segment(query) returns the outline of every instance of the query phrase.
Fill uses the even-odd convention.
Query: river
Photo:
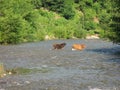
[[[27,74],[9,75],[5,76],[7,77],[0,78],[0,90],[120,90],[120,46],[111,42],[106,41],[98,39],[91,40],[77,39],[75,40],[71,39],[69,40],[51,40],[38,42],[30,43],[26,43],[15,45],[0,45],[0,63],[3,63],[5,67],[7,69],[19,67],[32,69],[35,68],[39,69],[43,68],[47,70],[47,72],[36,72]],[[72,51],[71,46],[75,43],[81,43],[86,44],[87,47],[82,51]],[[68,44],[61,50],[51,50],[52,48],[52,44],[57,43],[62,43],[60,42],[64,42]]]

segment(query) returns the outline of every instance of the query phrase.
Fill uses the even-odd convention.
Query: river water
[[[27,43],[16,45],[9,45],[5,46],[1,45],[0,48],[0,63],[4,64],[5,68],[9,69],[12,68],[20,67],[33,69],[34,68],[40,69],[43,68],[49,70],[46,72],[36,72],[28,74],[22,75],[23,74],[15,75],[7,75],[6,77],[0,78],[0,90],[120,90],[120,46],[111,42],[100,40],[81,40],[83,39],[78,40],[74,40],[70,39],[72,40],[54,40],[44,41],[32,43]],[[75,43],[81,43],[86,44],[87,47],[82,51],[72,51],[71,46]],[[68,44],[61,50],[51,50],[52,48],[52,44],[57,43],[61,43],[64,42]]]

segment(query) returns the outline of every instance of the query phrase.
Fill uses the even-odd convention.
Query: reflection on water
[[[110,42],[99,40],[51,40],[49,41],[45,41],[34,43],[28,43],[17,45],[0,46],[0,62],[4,64],[7,69],[20,67],[33,69],[34,68],[40,69],[43,68],[50,69],[50,71],[45,73],[39,72],[37,72],[25,75],[10,75],[0,79],[0,89],[11,90],[63,90],[119,90],[120,86],[120,56],[119,54],[120,50],[120,46],[118,45],[114,45]],[[87,46],[85,50],[81,51],[72,51],[71,49],[71,45],[75,43],[83,43]],[[64,49],[60,50],[51,50],[52,46],[52,44],[56,43],[60,43],[62,42],[66,42],[67,44]]]

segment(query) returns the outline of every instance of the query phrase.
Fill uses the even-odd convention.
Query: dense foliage
[[[112,28],[111,29],[109,32],[110,32],[109,37],[114,43],[119,43],[120,45],[120,0],[113,0],[115,1],[111,3],[113,3],[113,4],[112,8],[113,6],[112,11],[112,20],[111,24],[110,24]]]
[[[98,34],[102,38],[108,38],[113,41],[119,43],[120,41],[120,37],[119,39],[120,34],[119,27],[120,27],[119,23],[120,19],[119,10],[119,0],[114,0],[117,2],[113,2],[110,0],[0,0],[0,43],[3,44],[15,44],[23,42],[29,42],[38,41],[46,39],[52,39],[56,38],[60,39],[62,38],[66,39],[73,38],[85,38],[87,34],[88,35],[93,34]]]

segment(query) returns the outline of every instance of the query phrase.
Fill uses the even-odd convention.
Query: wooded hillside
[[[112,40],[114,42],[119,43],[120,41],[120,37],[119,39],[120,33],[120,13],[119,15],[120,9],[120,1],[118,0],[107,0],[0,0],[0,43],[3,44],[15,44],[19,43],[28,42],[39,41],[47,39],[60,39],[81,38],[85,38],[87,34],[88,35],[98,34],[101,38],[104,38]]]

